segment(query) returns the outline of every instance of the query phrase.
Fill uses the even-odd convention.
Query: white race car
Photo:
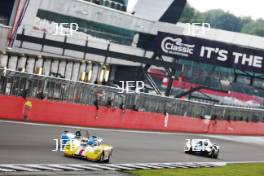
[[[220,151],[220,147],[216,144],[214,144],[208,139],[186,139],[186,145],[184,151],[186,153],[191,154],[195,154],[199,155],[206,156],[217,159]]]

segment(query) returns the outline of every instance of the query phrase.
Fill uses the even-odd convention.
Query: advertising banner
[[[240,70],[253,72],[264,73],[264,50],[256,49],[251,48],[232,44],[210,40],[193,37],[188,36],[171,34],[159,32],[157,37],[156,44],[156,52],[159,54],[168,56],[175,57],[185,58],[193,61],[220,66],[240,69]]]

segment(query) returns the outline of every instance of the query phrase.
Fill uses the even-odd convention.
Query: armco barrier
[[[30,99],[26,99],[32,102],[32,108],[28,114],[27,121],[34,122],[82,126],[106,128],[128,129],[139,130],[159,131],[178,132],[203,133],[218,134],[251,135],[264,135],[264,123],[258,123],[238,121],[222,121],[218,120],[216,121],[202,120],[198,118],[184,117],[183,116],[169,115],[167,127],[165,124],[165,118],[163,114],[147,112],[139,112],[128,110],[124,112],[120,109],[100,107],[97,113],[95,106],[89,105],[71,104],[62,102],[58,102],[46,100]],[[20,120],[24,120],[23,115],[23,111],[25,100],[19,97],[5,96],[0,96],[0,119]]]

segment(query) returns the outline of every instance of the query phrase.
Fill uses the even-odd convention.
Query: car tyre
[[[109,155],[107,160],[104,161],[107,163],[109,163],[110,162],[111,154]]]
[[[214,158],[217,159],[218,158],[218,154],[214,155]]]
[[[102,154],[100,156],[99,162],[104,162],[104,156],[105,158],[104,153],[103,151]]]
[[[184,152],[187,154],[192,154],[192,148],[191,148],[187,151]]]
[[[214,157],[213,158],[217,159],[219,154],[219,151],[218,151],[214,153]]]
[[[218,158],[218,154],[219,154],[217,151],[213,150],[211,156],[211,158],[217,159]]]
[[[110,162],[110,156],[108,159],[103,162],[108,163]]]

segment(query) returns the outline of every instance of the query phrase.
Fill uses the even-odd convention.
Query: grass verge
[[[253,164],[229,164],[223,167],[207,168],[201,168],[181,169],[170,169],[150,170],[138,170],[129,171],[125,172],[136,176],[264,176],[264,163],[260,163],[256,164],[252,163]]]

